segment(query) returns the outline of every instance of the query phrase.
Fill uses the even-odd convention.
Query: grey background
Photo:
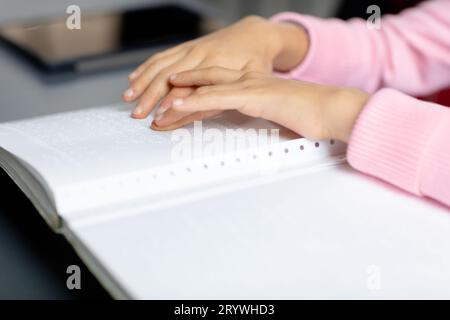
[[[218,9],[224,17],[231,19],[236,19],[249,14],[256,14],[266,16],[266,17],[281,11],[288,10],[306,13],[324,17],[333,15],[335,8],[340,4],[341,0],[238,0],[181,0],[169,2],[181,2],[190,3],[195,5],[195,2],[206,4]],[[96,10],[106,8],[128,7],[152,3],[167,3],[170,1],[160,0],[39,0],[35,1],[31,0],[0,0],[0,6],[1,10],[0,15],[0,21],[10,21],[19,18],[34,17],[51,14],[60,14],[65,11],[67,6],[73,4],[79,5],[84,10]]]
[[[25,197],[4,172],[0,170],[0,187],[3,191],[0,203],[0,299],[101,299],[109,297],[82,263],[65,240],[51,231]],[[4,47],[0,46],[0,122],[25,118],[51,113],[90,107],[119,101],[121,93],[127,84],[126,77],[130,70],[118,70],[86,76],[50,85],[42,80],[37,72],[20,58]],[[71,4],[78,4],[85,11],[136,5],[149,2],[141,0],[70,0],[0,0],[0,23],[13,22],[21,19],[64,14],[67,6]],[[266,16],[285,10],[292,10],[324,16],[328,16],[332,14],[339,1],[323,0],[319,1],[283,0],[271,1],[267,0],[253,1],[221,0],[207,1],[201,1],[214,7],[221,16],[230,21],[251,13]],[[66,289],[66,267],[71,264],[79,264],[82,269],[82,290],[74,292]]]

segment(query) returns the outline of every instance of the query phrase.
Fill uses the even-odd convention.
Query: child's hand
[[[324,139],[336,139],[348,142],[356,118],[369,98],[368,94],[355,89],[326,86],[304,82],[280,79],[266,74],[254,72],[244,72],[216,67],[182,72],[172,76],[170,82],[180,90],[188,90],[171,101],[171,108],[159,115],[155,122],[154,127],[177,127],[199,119],[215,115],[222,110],[234,109],[253,117],[261,117],[278,123],[290,129],[307,138],[315,140]],[[166,113],[168,117],[172,117],[172,123],[165,121]],[[173,122],[173,114],[178,115],[178,119]],[[199,86],[195,91],[190,87]],[[182,118],[185,114],[189,118]]]
[[[277,24],[258,17],[248,17],[231,26],[201,38],[188,42],[154,55],[140,66],[129,76],[130,86],[123,94],[123,100],[130,102],[139,99],[138,104],[133,113],[134,118],[144,118],[148,115],[159,100],[169,92],[170,88],[168,81],[169,76],[178,72],[217,66],[246,71],[271,72],[274,68],[278,70],[287,70],[298,64],[303,58],[306,53],[308,45],[308,38],[305,31],[299,27],[289,24]]]
[[[172,108],[171,107],[174,100],[178,98],[185,98],[195,92],[195,88],[191,87],[174,87],[166,97],[162,100],[159,108],[156,113],[154,120],[151,126],[152,129],[160,131],[166,131],[175,129],[189,124],[195,121],[198,121],[215,117],[223,112],[222,110],[215,110],[195,112],[190,112],[178,111]]]

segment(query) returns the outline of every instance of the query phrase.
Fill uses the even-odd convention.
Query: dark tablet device
[[[211,31],[218,27],[211,18],[191,9],[175,5],[162,6],[123,10],[91,14],[81,12],[81,29],[69,29],[65,23],[69,15],[40,21],[36,21],[5,25],[0,27],[0,38],[5,43],[15,49],[45,73],[80,73],[115,68],[122,66],[136,64],[141,62],[152,53],[184,41],[195,38]]]

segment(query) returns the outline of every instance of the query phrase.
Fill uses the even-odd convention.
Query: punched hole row
[[[192,173],[193,171],[192,167],[187,167],[185,172]],[[315,141],[314,145],[315,149],[320,147],[320,143]],[[305,146],[303,145],[299,145],[299,149],[300,151],[304,151],[305,150]],[[283,153],[287,154],[290,152],[290,148],[285,148]],[[209,168],[208,164],[203,164],[203,169],[207,170]],[[252,158],[254,160],[258,159],[258,155],[254,154],[253,153]],[[270,157],[274,155],[272,151],[270,151],[266,154]],[[239,163],[241,162],[241,158],[237,157],[239,158],[235,158],[235,162]],[[171,176],[175,176],[177,174],[173,171],[169,171]],[[225,162],[221,161],[219,166],[224,167],[225,166]],[[328,142],[332,145],[336,144],[335,143],[335,140],[331,140]],[[158,175],[154,174],[152,179],[158,179]],[[136,178],[137,181],[140,181],[140,178]]]

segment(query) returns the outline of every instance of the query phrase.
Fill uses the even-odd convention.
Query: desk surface
[[[102,287],[75,253],[71,247],[62,236],[55,234],[48,226],[21,191],[2,169],[0,171],[0,184],[2,191],[2,201],[0,201],[0,299],[109,299],[109,295]],[[69,265],[78,265],[81,270],[81,290],[68,290],[66,286],[67,277],[66,270]]]
[[[4,172],[0,169],[0,184],[2,191],[2,201],[0,201],[0,299],[77,299],[81,298],[98,299],[110,298],[109,296],[80,260],[64,238],[53,233],[26,198]],[[29,65],[13,54],[6,47],[0,46],[0,122],[13,120],[70,110],[85,108],[97,105],[113,103],[120,100],[120,94],[127,84],[126,76],[130,70],[121,70],[86,76],[72,81],[50,85],[41,80],[38,73]],[[66,285],[66,268],[73,263],[81,267],[81,290],[67,290]],[[26,10],[17,10],[29,7],[35,11],[35,6],[26,6],[18,4],[11,2],[5,4],[6,8],[2,13],[10,13],[9,18],[26,14]],[[6,16],[0,13],[0,22],[5,20]],[[41,10],[44,6],[38,6],[36,10]],[[112,4],[120,1],[111,1]]]

